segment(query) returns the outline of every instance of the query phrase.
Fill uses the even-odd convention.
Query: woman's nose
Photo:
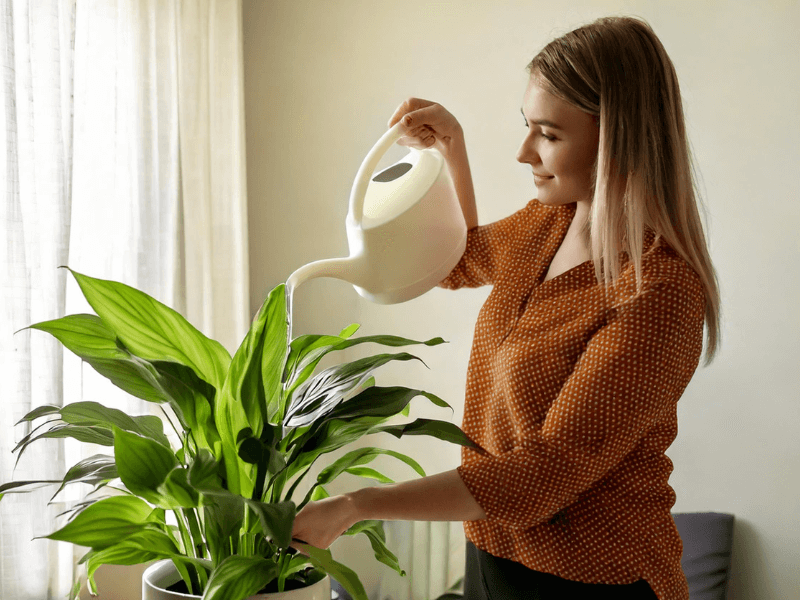
[[[532,164],[539,162],[539,156],[531,141],[529,136],[526,136],[519,148],[516,156],[516,160],[521,163]]]

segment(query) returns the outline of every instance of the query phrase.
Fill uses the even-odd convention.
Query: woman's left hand
[[[294,540],[307,543],[318,548],[326,549],[349,528],[359,520],[353,500],[347,495],[332,497],[317,501],[312,501],[305,505],[295,518],[292,534]]]

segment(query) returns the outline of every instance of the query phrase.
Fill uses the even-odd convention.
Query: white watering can
[[[293,290],[303,282],[316,277],[333,277],[352,283],[362,297],[379,304],[393,304],[407,301],[423,294],[443,280],[460,261],[466,246],[467,226],[447,166],[441,153],[437,149],[412,150],[402,159],[373,177],[373,172],[382,156],[405,133],[399,121],[383,135],[366,156],[357,174],[351,193],[346,225],[350,257],[315,261],[298,269],[287,280],[287,296],[291,298]]]

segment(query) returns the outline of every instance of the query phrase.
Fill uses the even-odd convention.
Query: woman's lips
[[[534,180],[536,185],[539,185],[553,179],[553,176],[542,176],[534,174]]]

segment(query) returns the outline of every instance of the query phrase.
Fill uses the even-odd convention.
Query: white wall
[[[795,428],[800,424],[799,271],[800,58],[795,39],[800,20],[799,3],[600,1],[592,2],[494,1],[436,2],[243,0],[252,309],[256,310],[270,289],[307,261],[348,254],[344,225],[351,182],[363,157],[383,131],[392,112],[409,95],[439,101],[459,118],[466,133],[481,222],[488,223],[519,209],[536,193],[530,174],[513,158],[525,131],[519,109],[526,81],[525,64],[550,39],[603,14],[634,14],[648,19],[676,64],[682,87],[691,139],[701,173],[708,212],[710,242],[721,284],[724,315],[723,346],[716,363],[698,371],[680,403],[680,434],[668,453],[676,465],[671,482],[678,496],[675,512],[714,511],[736,514],[731,600],[781,600],[800,597],[800,570],[796,569],[800,539],[800,446]],[[433,391],[453,404],[456,412],[420,410],[429,417],[461,419],[465,375],[474,319],[489,290],[435,291],[410,303],[386,307],[367,304],[344,282],[316,279],[298,289],[296,334],[336,332],[351,321],[362,322],[362,333],[393,333],[421,339],[442,335],[450,344],[419,352],[431,369],[405,364],[382,378]],[[402,441],[398,445],[420,460],[430,474],[456,467],[459,451],[444,444]],[[390,572],[370,559],[359,569],[369,589]]]

